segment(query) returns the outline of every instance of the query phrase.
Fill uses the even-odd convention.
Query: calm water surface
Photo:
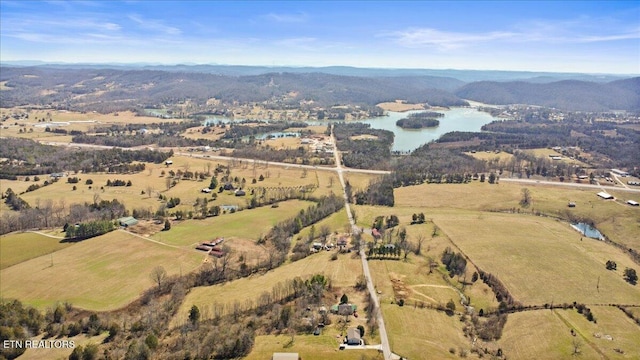
[[[499,120],[487,113],[478,111],[474,108],[452,108],[449,110],[436,110],[446,115],[439,119],[440,125],[434,128],[416,129],[403,129],[395,125],[396,121],[418,111],[405,112],[401,113],[397,112],[388,112],[388,116],[379,117],[361,121],[364,123],[370,124],[372,128],[392,131],[395,135],[392,151],[411,151],[424,144],[437,139],[444,134],[453,131],[458,131],[479,132],[482,126],[495,120]]]
[[[395,135],[392,151],[411,151],[426,143],[437,139],[444,134],[449,132],[456,131],[479,132],[482,126],[498,119],[493,117],[487,113],[478,111],[474,108],[452,108],[448,110],[435,110],[444,114],[444,117],[438,119],[440,123],[439,127],[420,129],[404,129],[395,125],[396,121],[409,115],[421,111],[397,112],[388,112],[386,116],[356,121],[368,124],[375,129],[382,129],[392,131]],[[235,121],[241,121],[241,119],[231,119],[222,117],[210,116],[205,121],[205,123],[213,123]],[[330,121],[309,121],[308,123],[314,125],[326,125]]]

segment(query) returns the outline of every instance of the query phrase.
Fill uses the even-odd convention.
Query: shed
[[[340,315],[351,315],[355,312],[356,308],[356,306],[351,304],[341,304],[339,305],[338,306],[337,313]]]
[[[361,345],[361,337],[359,329],[355,328],[352,327],[347,330],[347,334],[346,343],[349,345]]]
[[[301,359],[298,353],[283,353],[277,352],[272,354],[272,360],[297,360]]]
[[[165,165],[169,166],[167,165],[172,165],[173,163],[173,161],[171,160],[167,160],[166,162],[165,160]]]
[[[212,190],[208,188],[203,188],[201,191],[201,192],[206,193],[211,193]]]
[[[569,205],[567,206],[571,208],[576,207],[576,203],[574,202],[569,202],[568,204]]]
[[[133,217],[129,216],[130,217],[123,217],[118,219],[118,224],[119,222],[120,226],[127,227],[132,226],[138,224],[138,220]]]
[[[598,196],[604,199],[614,199],[614,197],[606,192],[602,191],[602,192],[597,193]]]
[[[633,200],[628,200],[627,203],[628,204],[632,206],[640,206],[640,204],[637,202]]]
[[[246,194],[245,190],[239,189],[235,191],[235,196],[245,196]]]

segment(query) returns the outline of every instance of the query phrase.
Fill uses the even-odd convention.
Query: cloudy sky
[[[206,64],[316,66],[341,65],[363,67],[398,68],[524,70],[537,71],[640,74],[640,1],[494,2],[429,1],[391,2],[378,1],[328,2],[286,1],[282,2],[166,1],[22,1],[0,0],[0,61],[37,60],[52,62],[133,63],[137,62],[167,64],[188,63]]]

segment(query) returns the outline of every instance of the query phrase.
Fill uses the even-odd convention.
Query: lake
[[[444,114],[444,117],[438,118],[440,125],[434,128],[414,129],[404,129],[395,125],[396,121],[406,117],[411,113],[421,112],[420,111],[400,112],[388,112],[388,116],[378,117],[360,121],[364,123],[370,124],[372,128],[392,131],[395,135],[392,151],[411,151],[424,144],[437,139],[445,133],[456,131],[475,132],[479,132],[482,126],[498,119],[493,117],[487,113],[478,111],[474,108],[452,108],[448,110],[435,110]]]
[[[354,121],[369,124],[375,129],[382,129],[392,131],[395,136],[392,150],[406,152],[411,151],[426,143],[437,139],[444,134],[453,131],[479,132],[482,126],[496,120],[502,120],[494,117],[487,113],[478,111],[476,108],[462,107],[455,107],[447,110],[434,110],[444,114],[444,117],[438,118],[440,122],[439,126],[433,128],[415,129],[404,129],[395,125],[396,121],[405,117],[412,113],[420,112],[422,111],[394,112],[387,112],[386,116]],[[209,116],[204,123],[214,123],[234,121],[242,121],[242,119],[232,119],[214,116]],[[314,125],[326,125],[331,121],[307,121],[307,123]]]

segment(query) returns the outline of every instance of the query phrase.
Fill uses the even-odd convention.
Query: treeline
[[[380,205],[392,207],[395,201],[393,190],[393,175],[386,175],[378,179],[371,180],[367,188],[364,190],[357,191],[354,195],[353,201],[358,205],[362,205],[366,204],[371,205]]]
[[[1,213],[0,224],[0,234],[4,234],[16,231],[40,228],[61,227],[66,224],[73,224],[98,220],[112,220],[129,215],[123,204],[115,199],[111,201],[107,200],[101,200],[94,203],[76,203],[68,205],[63,201],[57,203],[50,200],[39,202],[37,207],[31,207],[25,206],[18,212],[4,211]]]
[[[444,113],[432,112],[420,112],[418,113],[413,113],[408,115],[408,117],[396,121],[396,126],[398,126],[407,129],[418,129],[428,127],[435,127],[439,126],[439,120],[436,118],[444,117]]]
[[[146,133],[138,135],[125,135],[121,134],[107,135],[91,135],[87,134],[77,135],[72,137],[72,142],[105,146],[121,147],[126,148],[156,144],[161,147],[177,147],[200,146],[206,146],[211,145],[211,141],[204,139],[192,139],[174,135],[153,133]]]
[[[372,129],[369,124],[359,123],[337,123],[333,125],[333,132],[335,136],[338,148],[342,153],[342,160],[345,166],[355,168],[378,169],[390,169],[391,149],[394,138],[393,132],[386,130]],[[372,139],[365,138],[355,140],[351,138],[360,135],[370,135],[376,137]]]
[[[80,240],[86,239],[104,234],[111,231],[115,230],[116,227],[113,221],[109,220],[97,220],[95,221],[86,222],[73,225],[67,225],[65,231],[65,238],[69,239]]]
[[[40,144],[32,140],[15,138],[5,138],[0,143],[0,156],[17,162],[8,161],[0,163],[0,177],[23,175],[38,175],[69,171],[86,173],[95,172],[103,172],[130,171],[129,163],[142,162],[161,163],[173,155],[173,151],[163,152],[147,149],[132,151],[127,151],[120,149],[91,150],[83,149],[74,149]]]
[[[291,243],[291,237],[300,232],[303,228],[311,225],[340,210],[344,207],[344,201],[341,197],[334,195],[318,198],[317,204],[310,206],[305,210],[301,210],[300,213],[293,218],[280,222],[274,226],[265,238],[271,242],[280,255],[280,259],[284,262],[284,258],[289,251]]]
[[[333,155],[322,152],[317,153],[308,151],[303,147],[299,147],[295,149],[274,149],[267,146],[266,147],[258,146],[248,146],[242,145],[235,148],[231,154],[231,156],[239,158],[246,158],[274,162],[282,162],[309,165],[331,165],[336,164]]]
[[[443,148],[437,148],[429,144],[425,144],[412,152],[410,156],[405,156],[400,158],[395,166],[392,176],[393,186],[397,187],[421,184],[425,182],[434,183],[465,183],[471,181],[471,174],[486,171],[486,163],[464,154],[460,150]]]

